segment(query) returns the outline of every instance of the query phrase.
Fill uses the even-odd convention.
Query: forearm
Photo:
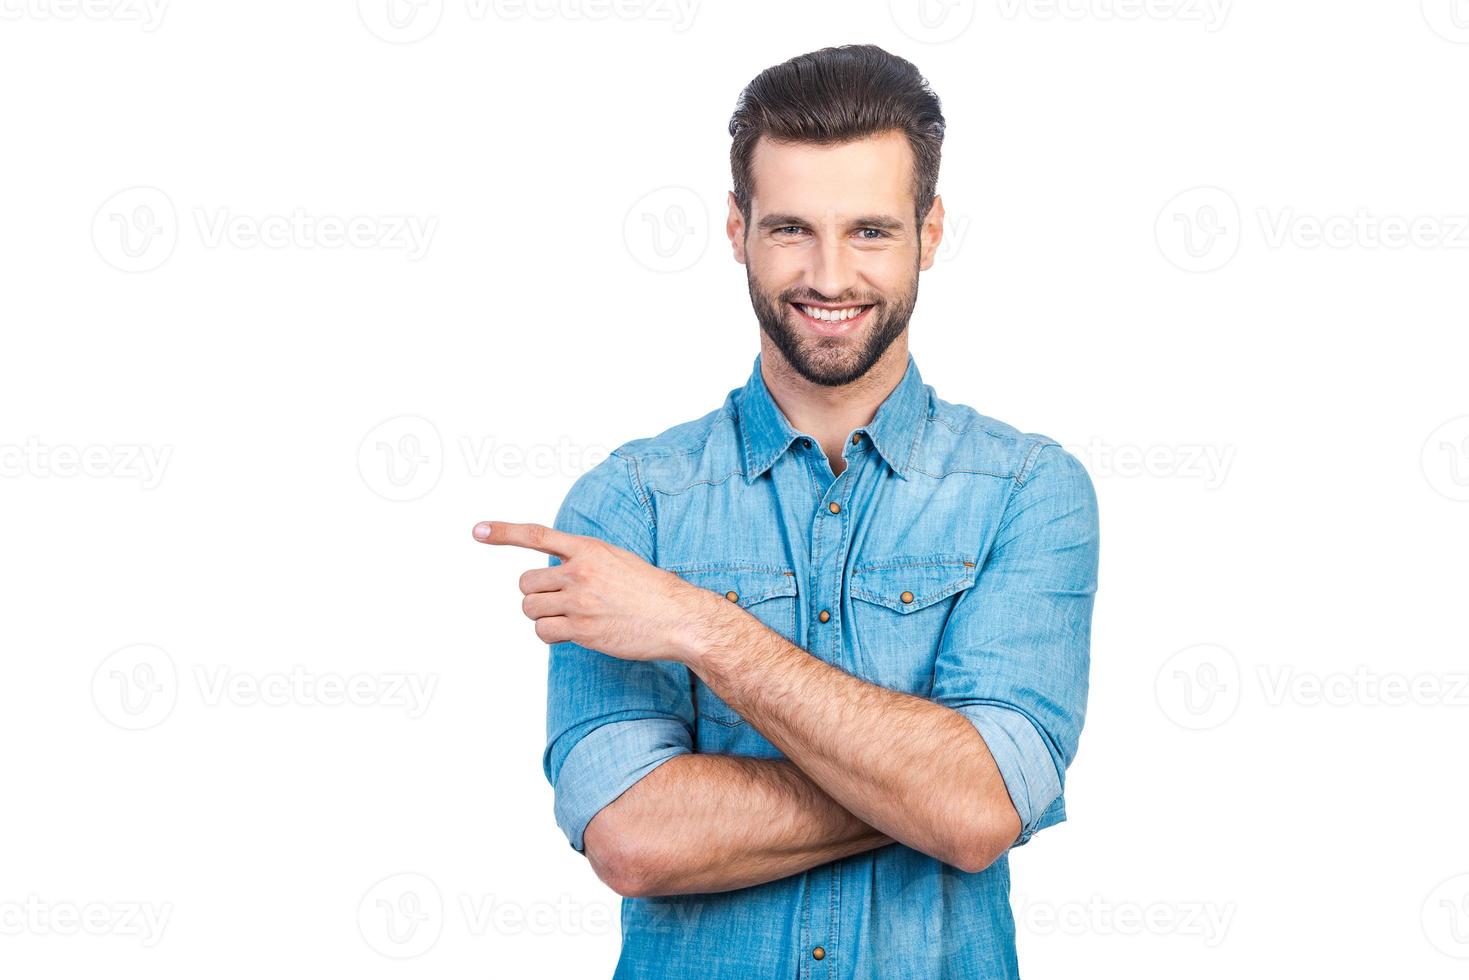
[[[1008,847],[1020,832],[1019,820],[989,749],[969,720],[957,712],[927,700],[870,684],[819,660],[747,617],[729,617],[711,631],[689,663],[699,676],[840,806],[897,841],[966,870],[981,870]]]
[[[690,752],[665,761],[592,819],[585,830],[585,850],[599,876],[621,894],[642,896],[726,891],[772,881],[847,856],[892,843],[892,839],[855,817],[789,761]]]

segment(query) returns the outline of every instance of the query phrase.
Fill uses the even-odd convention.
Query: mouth
[[[795,303],[789,304],[814,332],[827,336],[841,336],[852,332],[862,325],[874,304],[834,307]]]

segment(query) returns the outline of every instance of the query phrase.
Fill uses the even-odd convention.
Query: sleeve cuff
[[[1045,743],[1033,723],[1020,712],[990,704],[977,704],[957,708],[977,729],[995,761],[1020,820],[1022,829],[1016,844],[1023,844],[1038,830],[1064,819],[1064,808],[1060,805],[1062,784],[1056,765]]]
[[[662,718],[642,718],[603,725],[587,733],[571,750],[564,761],[554,787],[555,819],[576,851],[584,851],[583,835],[586,826],[600,810],[615,800],[641,778],[672,757],[689,752],[687,728],[677,720]]]

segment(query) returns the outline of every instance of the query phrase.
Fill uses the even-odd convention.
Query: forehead
[[[782,212],[817,218],[824,216],[835,218],[858,213],[887,213],[896,216],[907,216],[913,205],[912,181],[913,163],[912,149],[902,133],[895,130],[850,142],[827,146],[804,143],[777,143],[762,135],[752,154],[753,208],[755,214]]]

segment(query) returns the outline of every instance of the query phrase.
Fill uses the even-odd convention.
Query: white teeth
[[[863,306],[844,308],[837,310],[828,310],[800,304],[800,309],[812,318],[828,322],[841,322],[860,314],[867,307]]]

